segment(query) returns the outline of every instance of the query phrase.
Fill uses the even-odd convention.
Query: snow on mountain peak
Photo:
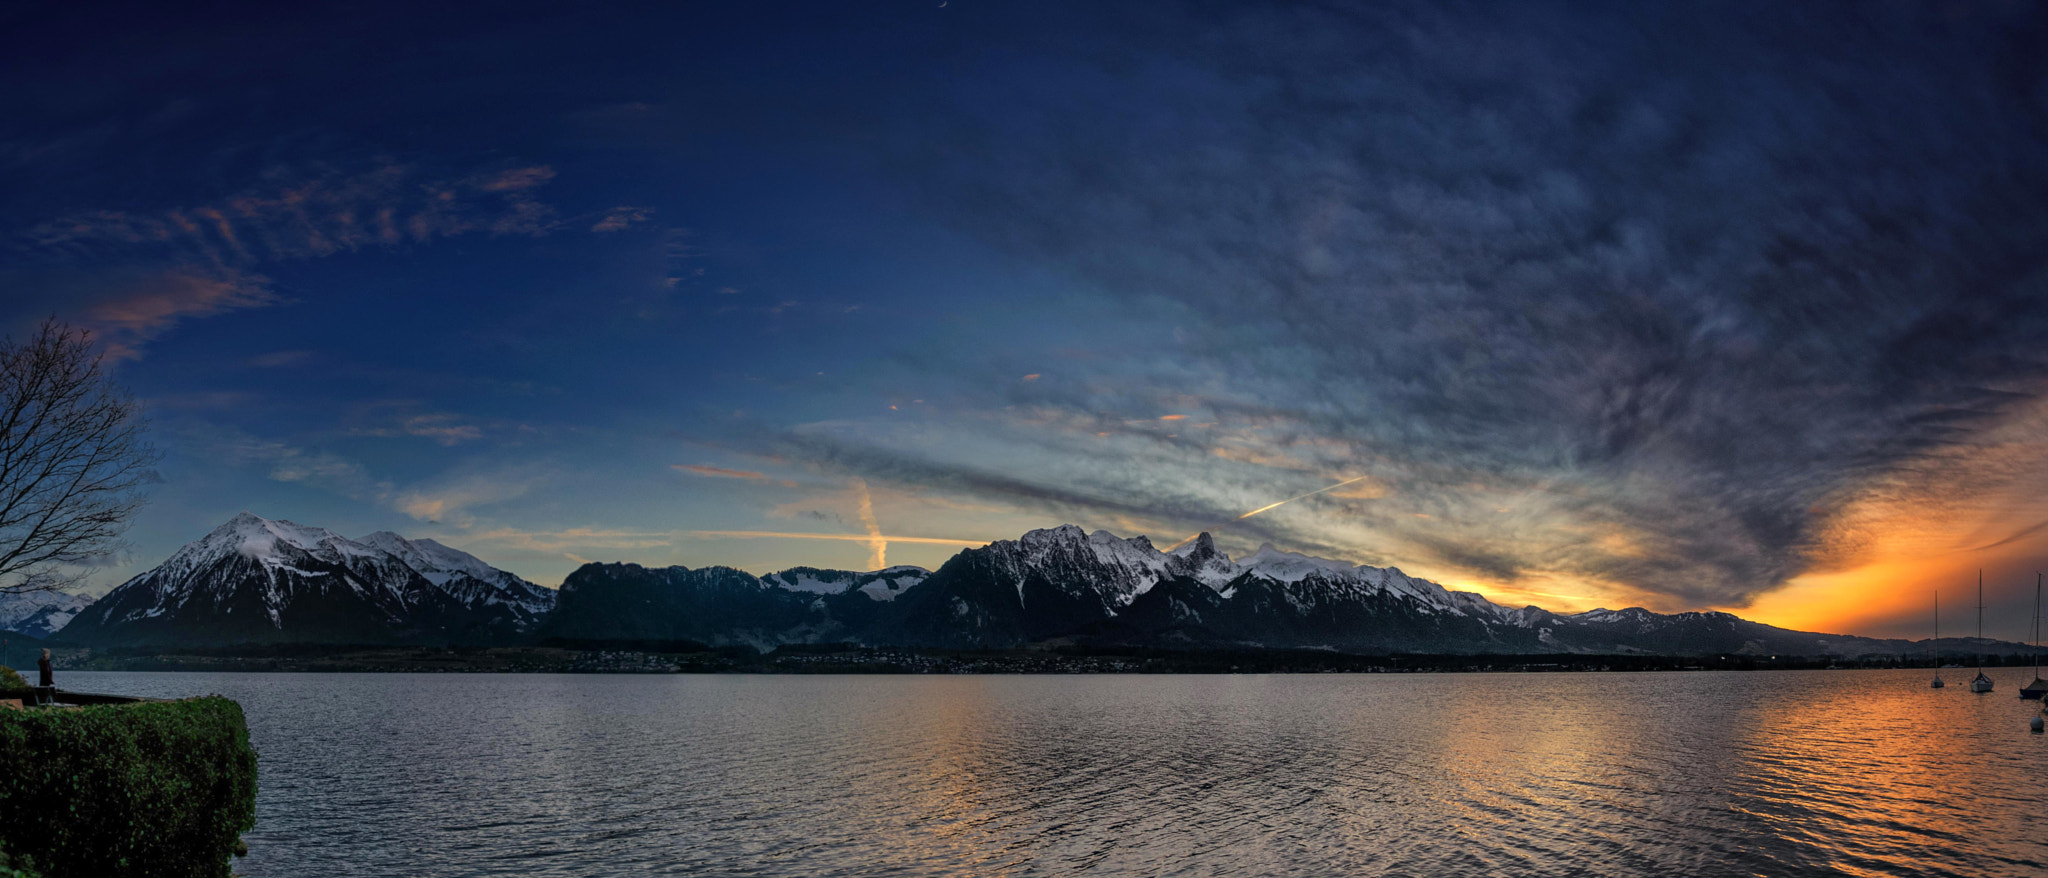
[[[1261,545],[1257,551],[1236,561],[1237,565],[1244,570],[1275,581],[1293,583],[1319,572],[1347,578],[1360,568],[1347,563],[1279,550],[1269,542]]]
[[[1219,591],[1242,572],[1241,568],[1215,546],[1213,538],[1208,532],[1203,532],[1166,553],[1169,568],[1177,575],[1191,577]]]
[[[498,583],[509,576],[470,554],[447,546],[429,538],[409,539],[389,531],[379,531],[363,537],[358,543],[397,557],[437,584],[443,584],[455,574],[464,574],[485,582]]]
[[[167,602],[183,603],[194,584],[193,575],[237,554],[256,562],[273,582],[263,598],[273,615],[288,598],[274,585],[277,577],[327,576],[334,571],[321,565],[335,565],[352,589],[375,591],[398,605],[408,605],[419,599],[408,584],[415,575],[462,604],[515,604],[531,615],[553,605],[553,593],[527,583],[512,574],[493,568],[475,557],[428,539],[410,540],[389,531],[376,532],[360,540],[351,540],[329,529],[269,519],[244,511],[194,542],[185,545],[162,564],[130,581],[155,580]]]
[[[229,551],[236,552],[272,566],[284,563],[284,552],[280,545],[290,547],[326,560],[337,561],[346,554],[361,554],[363,549],[329,529],[303,526],[284,520],[269,520],[244,511],[180,552],[190,549],[207,556]]]
[[[1209,532],[1204,531],[1170,550],[1166,554],[1176,557],[1204,557],[1219,556],[1223,554],[1216,548],[1213,538]]]
[[[1052,528],[1033,529],[1020,536],[1017,542],[1028,547],[1035,547],[1083,540],[1088,537],[1077,525],[1063,524]]]
[[[38,592],[16,593],[0,592],[0,631],[16,631],[38,637],[47,637],[64,627],[68,622],[92,603],[93,597],[65,592]]]

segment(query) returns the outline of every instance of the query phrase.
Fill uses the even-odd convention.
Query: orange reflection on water
[[[991,722],[998,705],[988,692],[988,678],[979,676],[901,677],[888,712],[897,715],[897,722],[861,729],[872,736],[863,747],[884,759],[912,758],[912,775],[894,786],[901,799],[872,803],[876,810],[917,816],[882,824],[880,844],[912,860],[932,865],[947,864],[935,874],[1007,875],[1016,873],[1021,861],[989,856],[989,838],[1002,828],[1003,802],[1013,807],[1025,798],[1017,791],[990,787],[1003,776],[998,763],[985,752],[1005,737]]]
[[[1847,875],[1900,875],[1940,868],[1940,861],[1964,849],[1982,846],[1986,833],[2012,839],[2024,831],[2020,811],[1957,807],[1977,790],[1994,788],[2001,779],[1993,773],[2035,771],[2032,748],[2021,730],[2029,704],[2015,705],[2014,688],[2021,684],[2020,669],[1990,669],[2001,690],[1991,695],[1973,695],[1958,688],[1929,689],[1926,671],[1854,672],[1803,672],[1808,681],[1840,678],[1844,686],[1802,686],[1798,697],[1772,697],[1756,704],[1734,749],[1736,772],[1730,777],[1730,808],[1756,821],[1764,831],[1806,859],[1797,865]],[[1970,871],[1959,862],[1950,867],[1957,875]]]

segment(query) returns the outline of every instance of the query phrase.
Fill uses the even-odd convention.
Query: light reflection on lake
[[[259,822],[238,872],[249,877],[312,875],[1192,875],[1485,874],[2038,875],[2048,871],[2048,739],[2025,730],[2033,706],[2014,697],[2031,669],[1996,669],[1997,693],[1927,689],[1925,671],[1234,676],[650,676],[67,673],[67,688],[166,696],[220,692],[243,703],[261,759]]]

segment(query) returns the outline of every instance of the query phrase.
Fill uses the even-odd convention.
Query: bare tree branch
[[[54,590],[74,583],[122,546],[118,539],[141,502],[158,455],[142,436],[146,425],[133,398],[106,374],[89,332],[72,329],[52,318],[43,322],[34,337],[24,343],[0,340],[0,593]]]

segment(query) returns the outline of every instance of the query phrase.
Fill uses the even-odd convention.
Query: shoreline
[[[283,646],[168,651],[53,649],[57,671],[285,672],[294,673],[937,674],[1528,673],[1642,672],[1934,668],[1932,661],[1877,657],[1853,660],[1818,657],[1602,655],[1471,655],[1425,654],[1360,655],[1306,651],[1189,651],[1067,647],[1031,650],[956,650],[836,647],[787,647],[763,654],[742,646],[683,651],[545,647],[352,647]],[[1985,667],[2032,664],[2028,656],[1999,656]]]

